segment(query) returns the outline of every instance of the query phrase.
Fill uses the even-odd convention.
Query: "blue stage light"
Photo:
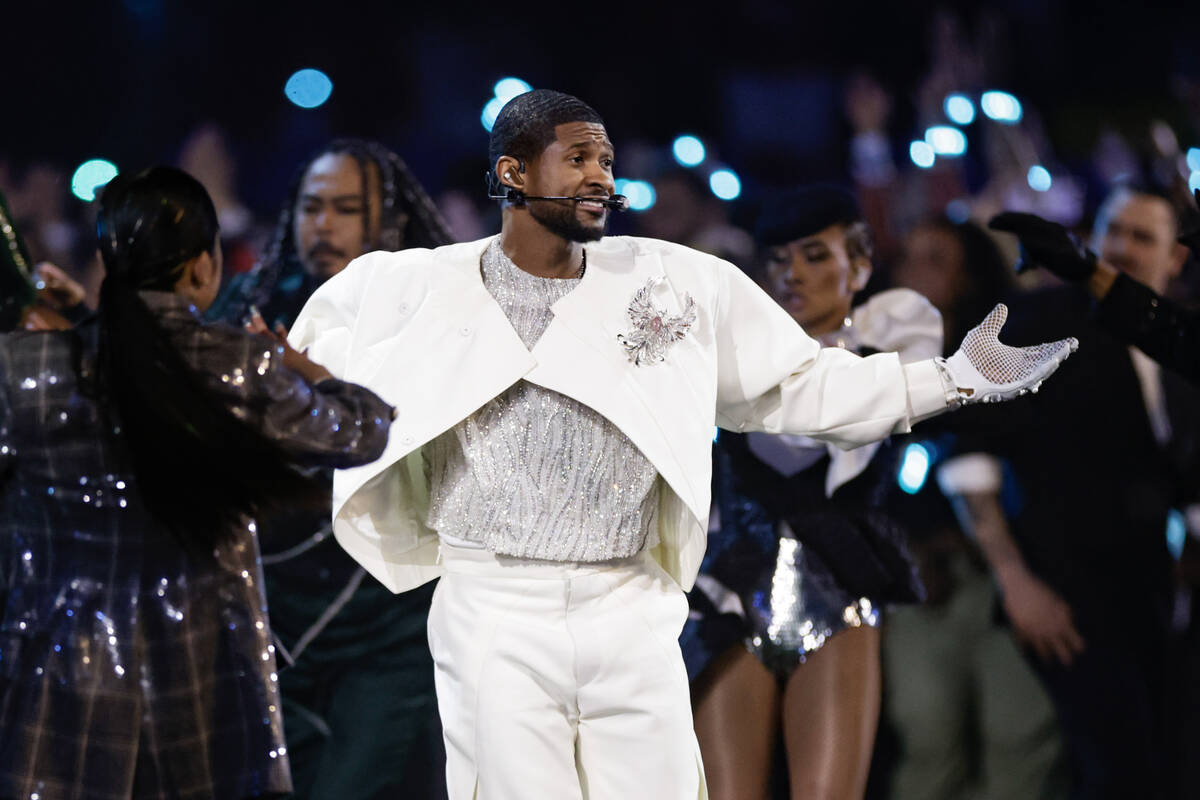
[[[497,97],[493,97],[484,106],[481,113],[481,122],[484,128],[490,133],[498,116],[501,110],[507,101]]]
[[[521,94],[531,91],[532,89],[531,85],[522,79],[515,77],[505,77],[498,81],[494,86],[494,96],[501,100],[502,104]]]
[[[925,169],[932,167],[936,159],[936,155],[933,148],[925,141],[916,140],[911,142],[909,152],[910,158],[915,165],[920,168]]]
[[[930,454],[926,447],[919,443],[911,443],[906,446],[898,476],[898,483],[901,489],[909,494],[915,494],[920,491],[926,482],[931,464]]]
[[[630,209],[636,211],[643,211],[653,206],[656,201],[656,193],[653,187],[649,182],[640,180],[618,179],[614,183],[615,193],[623,195],[628,199]]]
[[[681,165],[687,167],[697,166],[704,161],[706,154],[705,146],[698,137],[691,135],[681,135],[674,140],[672,147],[674,158]]]
[[[945,114],[950,120],[959,125],[968,125],[974,120],[976,113],[974,104],[967,96],[960,93],[954,93],[946,97],[943,106]]]
[[[309,109],[318,107],[326,102],[331,95],[333,87],[332,82],[326,74],[317,69],[307,68],[296,72],[289,77],[284,88],[285,95],[293,103],[299,107]]]
[[[1186,156],[1186,161],[1187,165],[1192,172],[1200,171],[1200,147],[1193,147],[1188,150]]]
[[[1189,190],[1193,192],[1200,191],[1200,169],[1191,173],[1188,184]]]
[[[1180,559],[1187,539],[1188,533],[1186,519],[1184,515],[1176,509],[1170,509],[1167,516],[1166,535],[1168,551],[1176,561]]]
[[[71,184],[71,189],[74,195],[83,201],[90,202],[94,200],[96,195],[96,190],[105,185],[118,174],[118,169],[112,162],[102,159],[91,159],[81,164],[72,175]]]
[[[1028,170],[1027,177],[1028,185],[1034,190],[1040,192],[1048,191],[1052,185],[1052,177],[1050,172],[1044,167],[1040,165],[1035,165]]]
[[[986,116],[995,121],[1007,124],[1014,124],[1020,121],[1023,115],[1022,105],[1015,96],[1005,91],[985,91],[981,97],[981,108]]]
[[[930,146],[935,154],[940,156],[955,157],[960,156],[965,152],[967,145],[966,137],[960,130],[951,126],[934,126],[927,129],[925,133],[925,140]]]
[[[710,188],[714,195],[723,200],[729,201],[737,198],[741,192],[741,184],[740,179],[736,173],[729,169],[720,169],[713,172],[709,178]]]
[[[656,201],[656,193],[653,187],[649,182],[640,180],[627,181],[625,191],[621,193],[626,195],[629,200],[631,210],[638,211],[643,211],[652,207]]]

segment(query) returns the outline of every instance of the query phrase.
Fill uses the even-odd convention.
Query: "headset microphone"
[[[616,194],[603,198],[580,196],[529,196],[514,188],[501,185],[495,188],[501,188],[506,190],[503,194],[499,194],[489,185],[488,199],[503,200],[517,204],[534,200],[554,201],[559,200],[570,200],[578,203],[585,201],[598,203],[616,211],[626,211],[630,206],[628,198],[624,195]]]

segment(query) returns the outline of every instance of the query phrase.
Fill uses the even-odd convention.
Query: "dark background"
[[[949,11],[962,49],[986,63],[979,88],[1007,88],[1036,110],[1063,161],[1085,158],[1103,124],[1132,129],[1151,116],[1166,119],[1193,145],[1200,142],[1180,102],[1180,81],[1200,77],[1200,26],[1195,4],[1019,1],[1000,4],[801,2],[758,0],[726,4],[542,2],[475,4],[452,3],[168,2],[164,0],[102,0],[86,3],[6,3],[3,26],[6,70],[0,157],[16,165],[44,161],[70,168],[89,157],[106,157],[125,169],[174,160],[188,131],[209,120],[225,129],[239,166],[239,190],[252,211],[273,214],[288,177],[301,158],[335,134],[375,137],[398,149],[432,191],[475,184],[483,170],[486,135],[478,117],[496,79],[508,75],[580,95],[604,115],[622,158],[622,143],[667,144],[681,130],[697,133],[743,175],[748,187],[844,173],[848,128],[841,106],[841,81],[859,69],[871,72],[896,98],[889,129],[901,158],[908,139],[921,137],[920,83],[932,67],[934,30]],[[315,111],[296,108],[282,94],[289,74],[306,65],[326,72],[335,84],[331,99]]]

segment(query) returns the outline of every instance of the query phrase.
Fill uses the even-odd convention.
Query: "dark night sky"
[[[617,143],[637,137],[661,144],[681,130],[695,131],[737,154],[738,125],[763,124],[731,112],[730,96],[739,86],[805,77],[828,84],[865,65],[898,95],[893,127],[912,124],[912,94],[928,66],[930,19],[942,3],[818,3],[757,0],[735,3],[457,3],[168,2],[164,0],[99,0],[89,3],[8,3],[5,43],[7,81],[0,156],[19,163],[45,159],[68,165],[99,155],[130,165],[173,160],[183,136],[201,121],[214,120],[227,128],[242,166],[242,183],[276,186],[295,162],[331,135],[349,133],[377,137],[401,150],[421,178],[433,184],[455,180],[483,151],[486,135],[477,117],[495,79],[509,74],[578,94],[601,110]],[[957,6],[969,31],[976,31],[987,8],[1001,21],[994,79],[1038,107],[1060,148],[1086,148],[1100,120],[1176,115],[1169,82],[1176,72],[1200,74],[1197,15],[1157,3],[1023,1]],[[284,100],[281,87],[292,70],[315,66],[328,73],[336,86],[330,102],[315,111],[301,111]]]

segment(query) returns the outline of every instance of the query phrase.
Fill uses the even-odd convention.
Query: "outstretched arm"
[[[724,282],[714,324],[718,362],[717,424],[730,429],[805,434],[850,449],[908,429],[917,422],[962,404],[1005,400],[1036,389],[1076,347],[1074,339],[1028,348],[1009,348],[996,339],[1007,312],[1002,305],[966,337],[958,353],[947,360],[929,359],[902,365],[894,352],[861,358],[839,348],[821,348],[768,295],[732,265],[720,262]]]

